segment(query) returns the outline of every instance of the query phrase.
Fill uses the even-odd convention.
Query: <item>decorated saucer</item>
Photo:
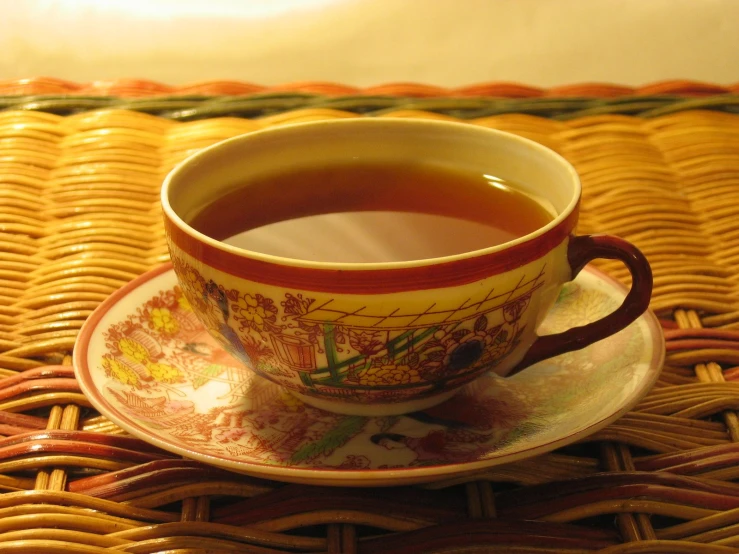
[[[75,371],[83,392],[102,414],[131,434],[170,452],[237,472],[270,479],[323,485],[370,486],[411,484],[444,479],[541,454],[585,438],[623,415],[647,394],[659,375],[664,357],[664,341],[656,316],[647,312],[626,329],[587,348],[536,364],[510,379],[486,374],[445,403],[424,411],[398,416],[372,417],[340,415],[307,406],[291,394],[240,365],[216,344],[196,317],[183,295],[170,264],[138,277],[106,300],[87,321],[80,333],[74,352]],[[540,329],[540,334],[552,333],[593,321],[614,310],[626,295],[623,286],[595,269],[585,268],[574,282],[566,284]]]

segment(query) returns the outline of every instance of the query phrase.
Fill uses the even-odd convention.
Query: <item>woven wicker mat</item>
[[[114,550],[139,553],[302,552],[357,553],[476,552],[722,553],[739,551],[739,322],[739,115],[728,113],[738,104],[735,95],[552,99],[431,98],[334,96],[294,93],[220,98],[127,99],[107,97],[3,97],[0,115],[0,435],[0,552],[96,553]],[[363,117],[368,115],[457,119],[526,136],[562,153],[579,169],[584,185],[582,231],[620,234],[640,246],[654,265],[655,287],[652,305],[666,328],[669,358],[656,387],[634,411],[578,445],[459,480],[418,487],[361,490],[288,485],[213,471],[197,463],[153,454],[91,409],[70,372],[70,353],[82,322],[100,302],[124,283],[167,259],[158,203],[159,183],[170,168],[192,152],[220,140],[260,128],[316,119]],[[628,277],[620,266],[602,265],[619,279]]]

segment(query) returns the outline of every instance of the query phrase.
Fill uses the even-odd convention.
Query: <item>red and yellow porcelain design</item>
[[[572,167],[561,157],[536,143],[508,134],[468,125],[413,120],[369,119],[309,123],[255,133],[228,140],[191,157],[168,176],[161,195],[172,262],[185,298],[214,338],[242,364],[313,405],[336,412],[364,415],[398,414],[424,409],[446,400],[461,387],[489,371],[506,376],[544,358],[591,344],[624,328],[647,308],[651,291],[651,274],[645,259],[632,245],[613,237],[574,237],[581,185]],[[187,225],[198,210],[255,175],[285,163],[298,167],[360,157],[364,161],[441,160],[522,184],[533,195],[545,200],[557,215],[551,223],[536,232],[506,244],[460,255],[416,261],[368,264],[323,263],[276,257],[236,248],[203,235]],[[631,268],[635,284],[621,307],[596,323],[553,336],[537,338],[536,330],[563,285],[594,257],[617,257]]]
[[[169,263],[137,278],[104,301],[81,329],[74,351],[75,372],[81,389],[96,409],[129,433],[173,453],[234,471],[266,478],[320,485],[365,486],[402,485],[447,479],[537,455],[581,440],[612,422],[635,406],[649,391],[660,374],[665,350],[659,321],[648,311],[625,329],[591,346],[536,364],[513,378],[501,378],[490,372],[471,383],[444,403],[419,412],[401,415],[370,417],[332,413],[308,406],[281,387],[256,375],[219,347],[192,310]],[[565,284],[541,326],[539,332],[556,333],[593,322],[614,310],[625,299],[624,287],[591,268],[584,269],[573,282]]]

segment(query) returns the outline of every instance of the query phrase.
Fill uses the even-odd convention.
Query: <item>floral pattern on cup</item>
[[[643,393],[659,371],[659,361],[655,356],[659,331],[650,330],[644,319],[597,345],[544,362],[509,380],[489,373],[476,380],[447,402],[419,412],[398,416],[366,417],[335,414],[307,406],[278,386],[247,370],[216,344],[196,316],[172,272],[144,284],[145,301],[121,301],[111,309],[112,318],[97,331],[101,348],[91,361],[90,370],[95,383],[116,421],[121,416],[128,419],[127,428],[186,452],[215,457],[220,463],[235,464],[242,470],[261,466],[330,470],[337,479],[342,471],[377,470],[378,479],[384,470],[439,467],[493,460],[562,439],[607,418]],[[597,319],[619,304],[611,286],[588,274],[581,276],[588,286],[568,283],[542,326],[542,332],[555,332]],[[454,344],[486,341],[481,328],[458,339],[440,340],[439,352],[454,352]],[[378,337],[356,335],[347,339],[374,355],[378,350]],[[395,369],[382,362],[374,374]]]
[[[268,298],[253,290],[237,290],[206,279],[187,261],[173,256],[173,266],[180,279],[183,295],[195,308],[220,344],[238,360],[260,375],[288,389],[304,395],[353,402],[375,402],[394,403],[432,395],[469,382],[497,366],[520,341],[532,293],[543,283],[546,274],[542,271],[531,282],[526,290],[501,295],[501,301],[490,310],[475,313],[465,319],[451,317],[434,325],[376,326],[374,320],[365,325],[345,324],[342,320],[322,321],[313,316],[329,305],[333,312],[348,316],[356,315],[359,311],[341,313],[333,299],[327,301],[285,291],[282,297]],[[462,305],[447,312],[451,315],[468,307]]]

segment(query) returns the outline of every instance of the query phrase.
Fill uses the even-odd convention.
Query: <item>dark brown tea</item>
[[[552,221],[554,215],[538,201],[499,179],[488,176],[427,165],[393,165],[364,163],[287,171],[247,182],[244,186],[206,206],[189,224],[197,230],[215,239],[256,252],[298,259],[329,262],[382,262],[416,260],[458,254],[501,244],[530,233]]]

